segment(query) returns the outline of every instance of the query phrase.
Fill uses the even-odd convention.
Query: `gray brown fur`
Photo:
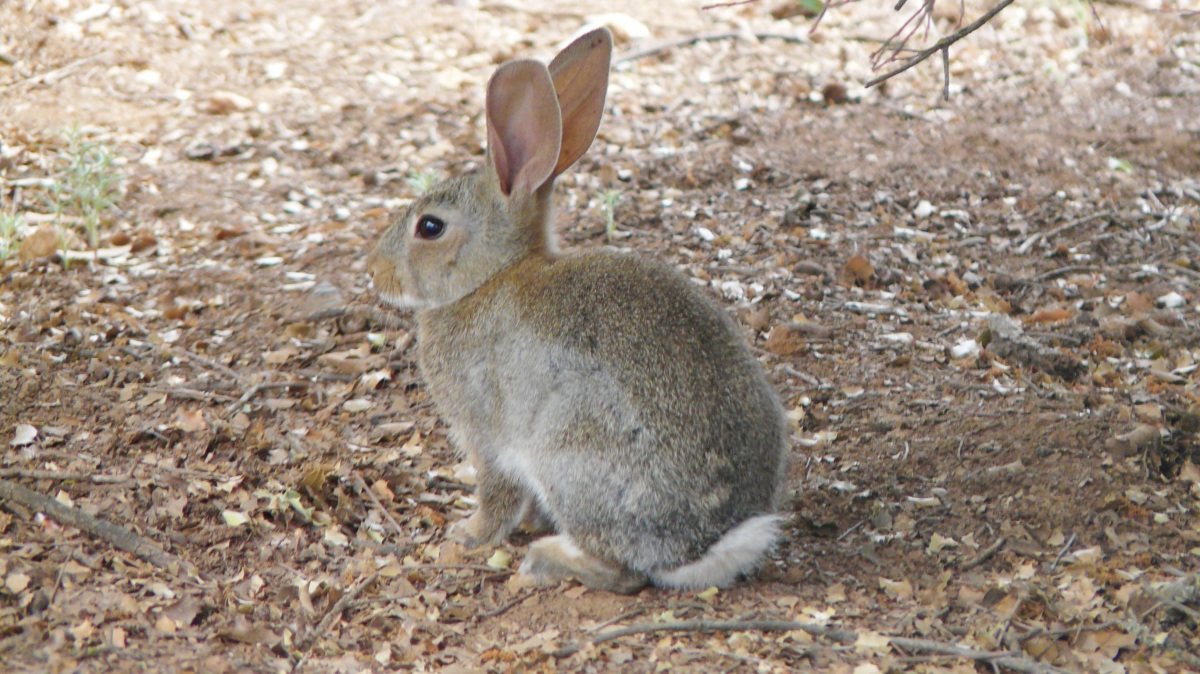
[[[550,194],[554,177],[577,159],[566,152],[583,152],[592,138],[573,138],[524,163],[518,160],[535,153],[523,143],[551,144],[553,139],[522,136],[520,124],[501,141],[504,110],[491,109],[494,85],[489,86],[489,138],[514,145],[504,151],[517,159],[501,177],[490,153],[485,169],[435,185],[396,220],[372,254],[370,269],[382,297],[396,305],[416,307],[420,369],[455,445],[468,455],[478,474],[479,511],[455,528],[454,535],[470,546],[500,542],[525,519],[543,519],[561,536],[534,543],[521,570],[543,583],[574,575],[592,587],[630,592],[650,580],[682,588],[707,580],[708,571],[686,581],[668,580],[670,570],[697,563],[737,526],[759,517],[765,530],[750,547],[756,559],[773,541],[777,511],[788,448],[788,431],[782,405],[731,320],[679,273],[659,263],[612,252],[558,254],[551,238]],[[555,83],[596,77],[601,56],[607,73],[607,32],[585,35],[550,66]],[[543,104],[547,81],[530,62],[518,62],[507,78],[528,84]],[[430,213],[446,222],[445,234],[431,242],[413,235],[417,219]],[[595,133],[590,119],[562,120],[563,133]],[[598,115],[602,107],[590,98],[570,108]],[[594,92],[574,94],[557,90],[564,111],[571,97],[595,96]],[[738,571],[749,570],[751,561],[735,556]]]

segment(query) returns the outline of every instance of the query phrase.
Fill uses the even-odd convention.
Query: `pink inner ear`
[[[560,155],[553,174],[559,175],[577,161],[591,145],[601,121],[607,87],[612,48],[612,34],[604,27],[592,31],[575,40],[556,56],[549,66],[560,105],[563,129]]]
[[[487,109],[489,148],[493,165],[504,195],[531,194],[550,179],[559,154],[561,139],[561,119],[552,81],[544,65],[535,61],[524,60],[506,63],[494,74],[488,88]]]
[[[496,175],[499,179],[501,191],[506,196],[510,196],[512,184],[509,178],[509,163],[505,147],[489,120],[488,139],[488,149]]]

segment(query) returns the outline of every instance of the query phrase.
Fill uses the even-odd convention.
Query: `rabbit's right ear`
[[[532,60],[519,60],[504,64],[495,72],[488,84],[486,106],[489,156],[504,195],[530,195],[551,179],[559,159],[562,136],[562,120],[553,82],[547,69],[542,63]]]
[[[599,127],[605,102],[613,43],[611,32],[604,26],[582,35],[561,51],[548,66],[558,98],[561,114],[563,135],[560,154],[553,175],[557,176],[575,163],[591,144]]]

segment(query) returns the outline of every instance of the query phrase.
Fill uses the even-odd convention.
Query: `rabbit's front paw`
[[[454,523],[449,529],[448,536],[453,540],[463,544],[469,550],[502,540],[506,533],[495,519],[480,509],[467,518]]]
[[[555,527],[553,522],[535,503],[531,502],[526,507],[525,511],[522,516],[519,528],[522,532],[535,535],[547,534],[555,532]]]

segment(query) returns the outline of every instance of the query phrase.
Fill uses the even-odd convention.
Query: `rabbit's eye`
[[[422,215],[418,220],[416,226],[415,233],[418,238],[429,240],[438,238],[443,232],[445,228],[445,224],[443,220],[431,215]]]

